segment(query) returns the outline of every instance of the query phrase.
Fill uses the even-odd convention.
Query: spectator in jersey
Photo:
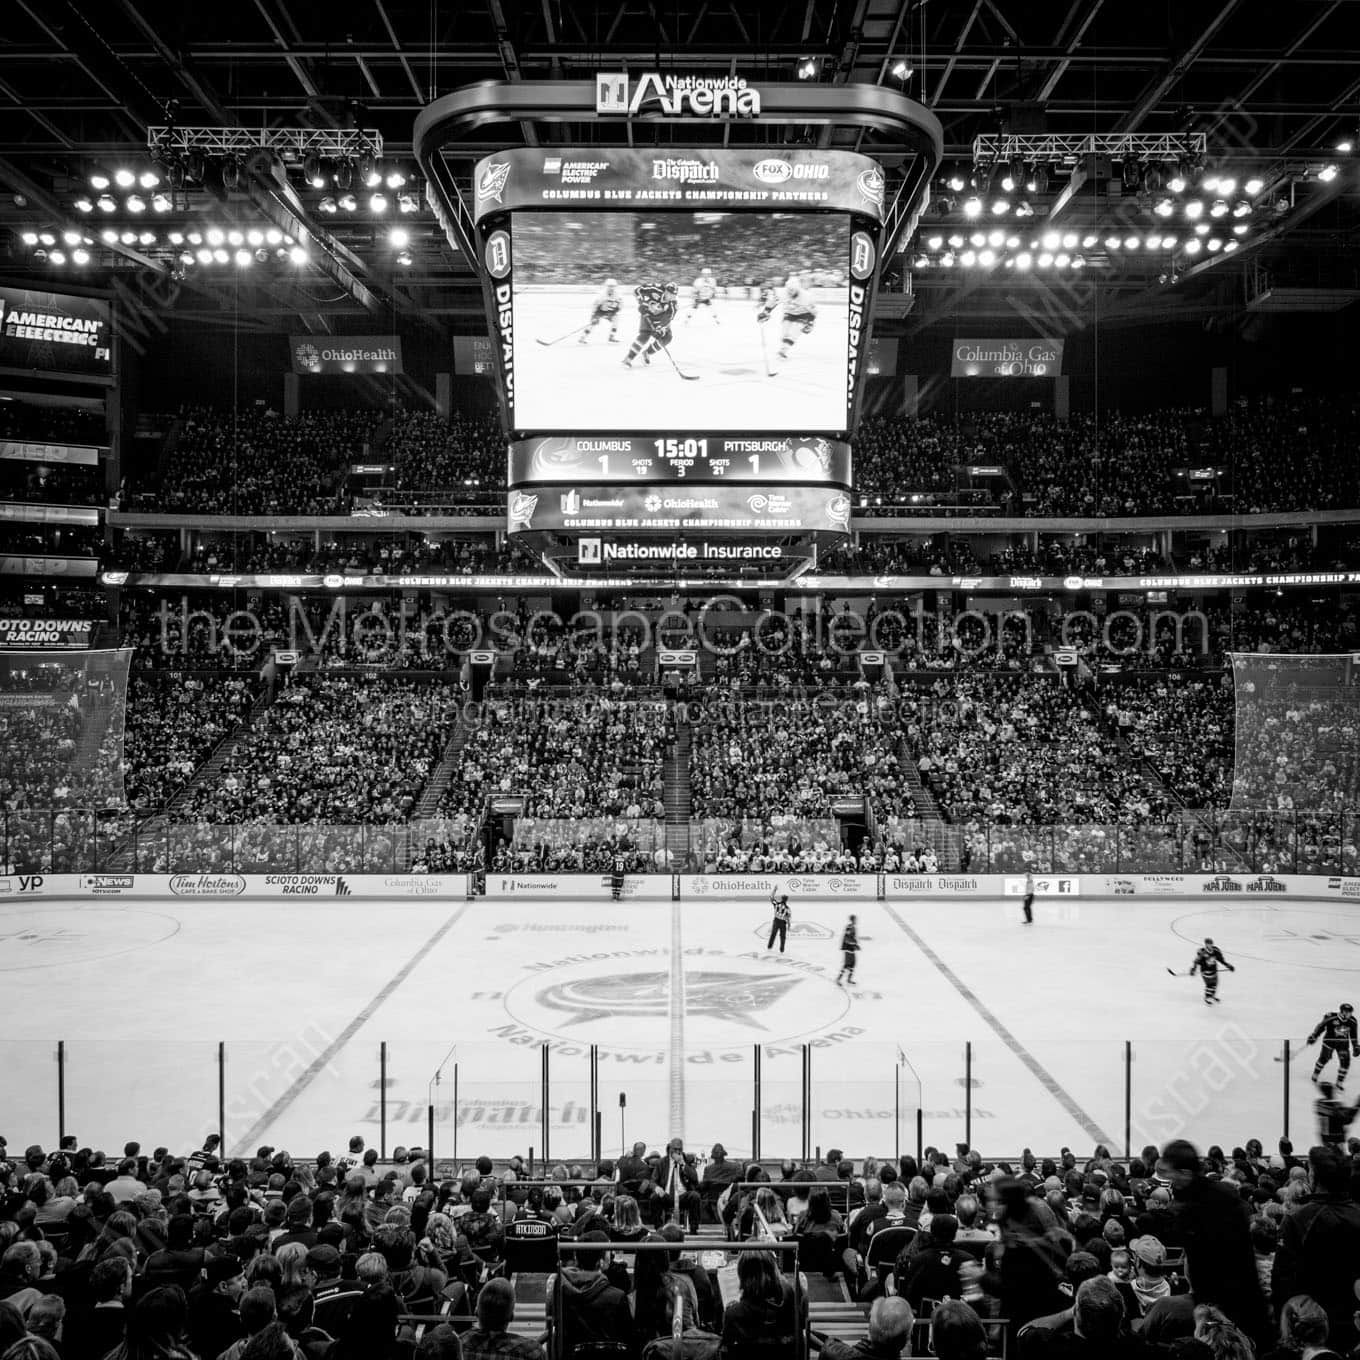
[[[1309,1154],[1312,1195],[1307,1203],[1285,1216],[1272,1268],[1271,1297],[1280,1302],[1301,1294],[1309,1294],[1326,1313],[1332,1346],[1347,1351],[1359,1342],[1353,1316],[1356,1300],[1353,1287],[1360,1270],[1360,1210],[1351,1195],[1352,1166],[1333,1150],[1314,1146]]]
[[[914,1241],[899,1254],[894,1264],[894,1275],[898,1295],[906,1298],[913,1308],[920,1308],[924,1298],[939,1299],[960,1296],[960,1265],[969,1256],[954,1245],[959,1221],[952,1214],[942,1213],[933,1216],[926,1234],[927,1242],[918,1250]]]

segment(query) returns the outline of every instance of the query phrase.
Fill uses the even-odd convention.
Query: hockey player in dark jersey
[[[1349,1127],[1360,1111],[1360,1102],[1353,1106],[1348,1106],[1338,1099],[1339,1087],[1335,1090],[1329,1082],[1318,1082],[1319,1095],[1315,1103],[1315,1113],[1318,1123],[1318,1137],[1321,1144],[1338,1151],[1344,1148]]]
[[[836,984],[840,985],[843,977],[848,984],[854,985],[854,975],[859,947],[857,932],[856,916],[851,914],[843,933],[840,945],[843,957],[842,965],[836,979]]]
[[[635,290],[639,311],[639,331],[623,361],[624,367],[632,367],[633,359],[642,356],[644,363],[650,363],[650,354],[668,345],[673,337],[671,326],[678,308],[678,286],[674,283],[641,285]]]
[[[1324,1068],[1334,1055],[1339,1061],[1339,1073],[1336,1083],[1337,1093],[1343,1089],[1352,1056],[1360,1057],[1360,1038],[1353,1006],[1349,1003],[1342,1003],[1337,1011],[1326,1013],[1305,1042],[1312,1045],[1321,1035],[1322,1043],[1312,1074],[1313,1082],[1318,1082]]]
[[[618,343],[618,319],[622,304],[616,279],[610,278],[605,281],[603,290],[594,301],[590,319],[578,340],[578,344],[586,344],[596,325],[601,323],[608,324],[609,331],[607,339],[612,343]]]
[[[626,859],[621,847],[620,847],[614,853],[611,860],[611,892],[614,900],[619,900],[622,894],[625,881]]]
[[[1203,976],[1205,1004],[1217,1004],[1218,972],[1220,966],[1235,972],[1235,967],[1228,962],[1211,938],[1206,937],[1203,945],[1197,953],[1189,975],[1194,976],[1198,973]]]

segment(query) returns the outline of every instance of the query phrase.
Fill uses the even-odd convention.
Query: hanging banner
[[[68,445],[0,440],[0,461],[24,461],[48,464],[97,466],[100,449],[94,446]]]
[[[53,374],[102,379],[112,376],[112,306],[107,300],[61,294],[47,291],[0,286],[0,371]]]
[[[353,335],[319,336],[290,336],[290,349],[293,371],[298,374],[311,376],[349,374],[403,373],[401,337],[396,335]]]
[[[950,377],[1056,377],[1061,374],[1064,340],[984,338],[980,339],[956,339],[953,344]]]

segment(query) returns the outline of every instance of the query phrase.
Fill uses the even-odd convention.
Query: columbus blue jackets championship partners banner
[[[0,371],[49,374],[104,379],[112,376],[112,305],[106,300],[37,290],[0,286]]]
[[[737,209],[787,210],[793,208],[850,212],[882,222],[885,184],[882,168],[869,157],[845,151],[783,148],[765,150],[684,149],[665,150],[596,147],[579,149],[515,148],[479,161],[475,173],[475,219],[522,208],[674,208],[719,211]]]

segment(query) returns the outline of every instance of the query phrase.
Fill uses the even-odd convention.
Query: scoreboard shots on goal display
[[[621,565],[794,567],[813,547],[849,534],[852,476],[849,440],[864,378],[884,216],[884,175],[873,158],[850,152],[801,148],[662,150],[515,148],[486,158],[474,168],[474,220],[509,443],[508,531],[573,569]]]

